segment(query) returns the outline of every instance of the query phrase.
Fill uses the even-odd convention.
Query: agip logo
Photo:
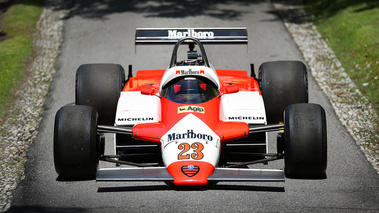
[[[178,114],[183,113],[190,112],[201,113],[205,113],[205,111],[204,107],[196,106],[180,106],[182,107],[178,107]]]

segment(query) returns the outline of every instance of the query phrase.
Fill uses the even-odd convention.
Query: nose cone
[[[167,168],[169,173],[174,177],[174,185],[205,185],[208,183],[207,179],[210,174],[212,174],[215,165],[217,165],[220,155],[220,141],[219,136],[200,119],[191,113],[184,117],[179,121],[168,131],[161,138],[162,159],[164,164]]]
[[[172,163],[167,167],[168,171],[174,178],[173,184],[178,185],[205,185],[209,184],[207,179],[209,175],[211,175],[214,170],[214,166],[211,164],[206,162],[200,161],[180,161]]]

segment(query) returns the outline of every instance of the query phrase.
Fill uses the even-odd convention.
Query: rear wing
[[[170,44],[178,42],[181,38],[192,37],[198,39],[201,43],[210,44],[247,44],[248,40],[247,33],[247,28],[236,27],[234,28],[137,28],[135,38],[135,44]]]

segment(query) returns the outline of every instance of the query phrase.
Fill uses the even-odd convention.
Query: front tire
[[[56,172],[58,173],[59,177],[65,180],[73,180],[94,179],[96,175],[98,163],[98,148],[99,138],[97,134],[97,122],[98,116],[96,111],[91,106],[64,106],[56,114],[54,130],[54,161]]]
[[[285,111],[285,146],[284,150],[285,160],[285,176],[291,178],[324,178],[327,165],[327,151],[326,120],[324,108],[317,104],[295,104],[289,106]]]

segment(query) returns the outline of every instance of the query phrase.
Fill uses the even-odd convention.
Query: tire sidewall
[[[91,106],[99,113],[99,124],[106,125],[113,125],[116,113],[117,105],[120,94],[125,84],[125,72],[121,65],[115,64],[84,64],[78,68],[76,76],[76,84],[75,101],[76,105],[86,105]]]
[[[285,112],[285,172],[287,177],[298,178],[317,178],[324,177],[327,164],[327,149],[326,126],[326,121],[325,112],[321,106],[316,104],[295,104],[288,107]]]
[[[54,161],[56,172],[58,173],[59,177],[65,180],[74,180],[93,179],[95,178],[98,165],[98,152],[97,148],[98,146],[97,123],[98,116],[96,111],[90,106],[65,106],[58,111],[56,115],[54,129]]]
[[[283,112],[289,105],[299,103],[308,103],[308,85],[306,67],[301,61],[275,61],[263,63],[260,67],[259,70],[260,87],[265,106],[268,124],[283,122]]]

